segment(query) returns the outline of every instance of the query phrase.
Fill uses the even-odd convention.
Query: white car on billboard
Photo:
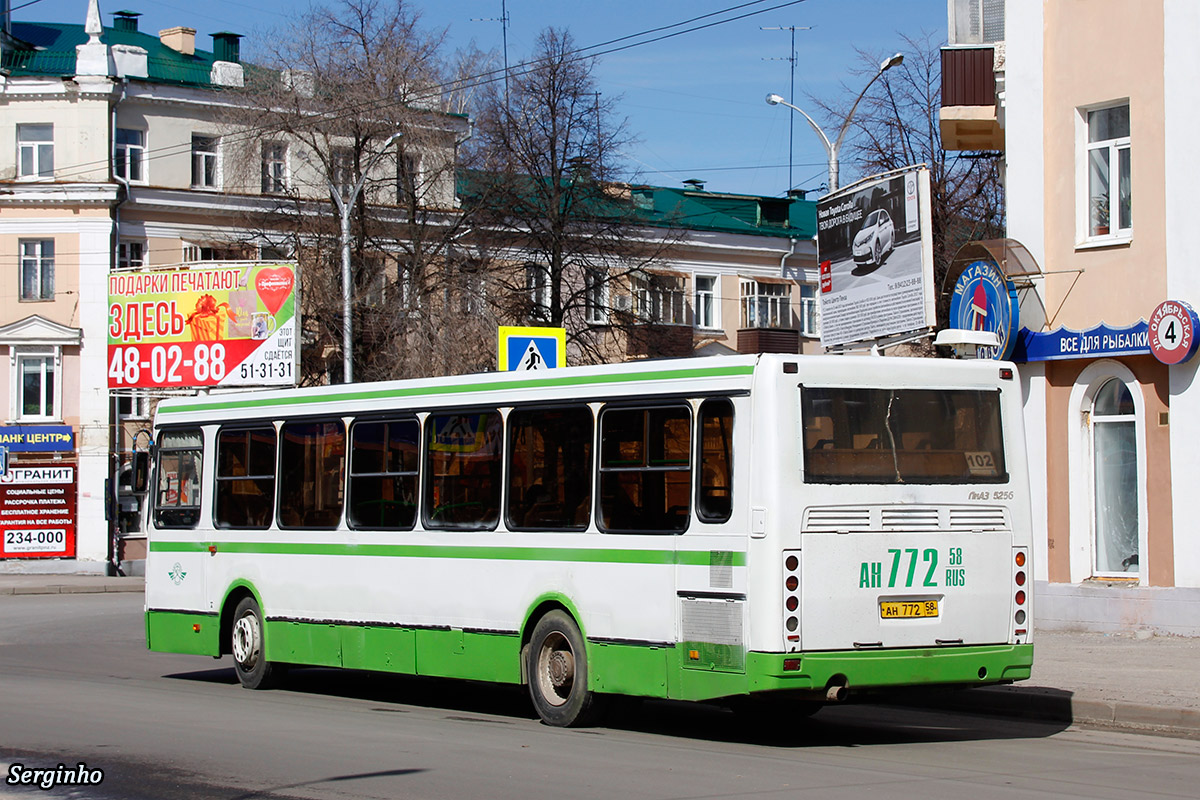
[[[890,216],[885,209],[877,209],[870,214],[863,226],[855,236],[853,241],[852,254],[856,264],[868,263],[874,266],[879,266],[894,247],[894,225]]]

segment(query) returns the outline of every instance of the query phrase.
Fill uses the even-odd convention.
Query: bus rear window
[[[805,481],[809,483],[915,484],[948,483],[1003,483],[1008,481],[1001,428],[999,390],[878,389],[802,387],[802,412],[804,429]]]

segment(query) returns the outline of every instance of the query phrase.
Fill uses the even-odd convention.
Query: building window
[[[527,264],[525,269],[526,289],[530,305],[530,318],[538,320],[548,320],[550,316],[550,278],[548,268],[537,264]]]
[[[421,184],[421,162],[418,155],[407,153],[401,153],[397,159],[397,192],[401,203],[411,199],[416,199],[420,194]]]
[[[133,389],[132,393],[116,396],[118,418],[123,419],[149,419],[149,396],[143,391]]]
[[[215,137],[193,134],[192,139],[192,150],[191,183],[193,187],[206,188],[219,188],[219,139]]]
[[[1131,157],[1129,104],[1089,110],[1086,113],[1086,162],[1087,238],[1116,237],[1128,237],[1132,232],[1131,207]]]
[[[585,274],[585,311],[586,323],[594,325],[604,325],[608,323],[608,286],[607,275],[603,270],[593,269],[588,269]]]
[[[280,142],[267,142],[262,145],[261,184],[261,190],[264,194],[285,192],[287,188],[287,155],[286,146]]]
[[[139,268],[145,266],[145,243],[141,241],[123,240],[118,244],[118,266],[121,268]]]
[[[633,278],[633,287],[637,314],[643,321],[655,324],[682,324],[686,322],[684,310],[684,294],[681,279],[673,276],[650,274]]]
[[[16,348],[15,357],[17,395],[16,400],[16,420],[29,421],[58,419],[57,397],[59,356],[56,349],[42,348]]]
[[[354,152],[351,148],[339,147],[332,149],[330,156],[330,181],[341,198],[348,199],[353,190],[355,183]]]
[[[1091,408],[1093,472],[1094,576],[1136,576],[1139,572],[1139,491],[1136,425],[1136,410],[1131,392],[1124,382],[1116,378],[1109,378],[1096,392]]]
[[[790,327],[790,288],[788,284],[762,282],[755,280],[740,280],[741,328],[777,328]]]
[[[17,124],[19,177],[53,177],[54,167],[53,124]]]
[[[800,304],[800,328],[803,336],[815,338],[820,336],[819,307],[816,284],[800,284],[801,299]]]
[[[21,270],[20,287],[20,300],[32,302],[53,301],[55,292],[54,240],[19,240]]]
[[[985,44],[1005,41],[1005,17],[1004,0],[951,0],[949,5],[950,25],[950,45]]]
[[[715,329],[720,327],[720,320],[717,288],[719,279],[715,276],[704,276],[696,275],[694,281],[694,289],[695,325],[700,328]]]
[[[114,174],[131,182],[145,182],[145,177],[143,169],[145,145],[145,131],[133,129],[118,128],[115,135]]]

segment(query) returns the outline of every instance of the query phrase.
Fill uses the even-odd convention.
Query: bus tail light
[[[1028,580],[1026,569],[1028,558],[1027,549],[1014,549],[1013,560],[1013,618],[1013,637],[1024,637],[1028,635],[1029,629],[1026,623],[1029,617],[1029,611],[1027,605],[1029,598],[1024,588]],[[1016,643],[1021,643],[1022,639],[1018,638]]]
[[[801,554],[797,551],[784,553],[783,595],[784,617],[784,639],[787,644],[786,649],[790,652],[795,652],[798,648],[800,641],[800,621],[797,613],[800,603],[799,591],[801,585],[800,562]]]

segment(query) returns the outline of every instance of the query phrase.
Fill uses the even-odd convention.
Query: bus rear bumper
[[[984,685],[1024,680],[1030,677],[1033,658],[1033,644],[1024,644],[861,651],[840,651],[786,654],[754,652],[747,653],[747,675],[750,692],[799,690],[804,691],[822,691],[831,686],[844,686],[852,692],[876,688],[946,684],[965,685]]]

